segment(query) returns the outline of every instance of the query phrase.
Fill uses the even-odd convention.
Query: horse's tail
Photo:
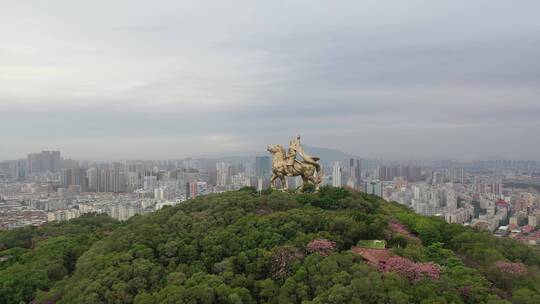
[[[315,167],[315,177],[318,181],[318,183],[320,183],[322,182],[323,174],[323,169],[321,165],[318,162],[310,160],[311,159],[304,159],[304,163],[311,165]]]
[[[316,177],[319,184],[321,183],[324,175],[323,171],[323,167],[318,164],[318,167],[316,171]]]

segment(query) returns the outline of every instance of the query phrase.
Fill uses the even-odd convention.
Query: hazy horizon
[[[361,157],[474,160],[488,158],[540,160],[540,63],[537,59],[540,52],[540,1],[409,1],[405,2],[357,1],[174,1],[35,1],[6,1],[0,3],[0,160],[23,158],[27,153],[59,149],[67,158],[95,160],[136,159],[177,159],[190,156],[229,155],[243,152],[264,155],[267,143],[285,144],[296,134],[302,134],[305,145],[337,149]]]
[[[43,151],[60,151],[62,158],[85,162],[92,162],[100,163],[130,161],[170,161],[192,159],[225,160],[231,158],[247,158],[259,156],[271,156],[264,148],[259,151],[230,151],[225,153],[211,152],[194,155],[189,155],[165,158],[154,157],[110,158],[79,158],[64,154],[64,152],[57,149],[42,149],[33,151],[27,153],[39,153]],[[412,155],[359,155],[338,149],[327,147],[315,147],[303,144],[304,148],[308,151],[315,149],[322,149],[329,150],[331,154],[339,155],[343,153],[348,156],[343,158],[343,162],[349,158],[354,158],[366,160],[374,160],[386,162],[400,162],[404,163],[411,162],[453,161],[457,162],[468,163],[478,161],[540,161],[540,159],[527,159],[507,158],[495,155],[487,155],[475,158],[455,158],[433,157],[419,157]],[[13,161],[19,159],[26,159],[26,154],[19,157],[8,159],[0,159],[0,161]],[[323,157],[321,160],[327,164],[329,160]],[[320,156],[319,154],[311,152],[315,156]],[[284,143],[280,143],[286,147],[288,146]]]

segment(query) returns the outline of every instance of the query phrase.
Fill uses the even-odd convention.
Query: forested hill
[[[39,228],[27,228],[0,233],[0,303],[253,303],[540,303],[540,254],[534,248],[506,239],[500,239],[456,225],[446,224],[442,219],[417,215],[400,205],[386,202],[377,197],[336,188],[323,188],[319,194],[257,193],[251,189],[205,196],[143,216],[136,216],[123,223],[116,222],[105,216],[89,215],[63,224],[48,224]]]

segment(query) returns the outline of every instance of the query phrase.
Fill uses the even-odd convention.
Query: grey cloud
[[[93,1],[89,3],[66,1],[5,1],[0,4],[0,84],[0,140],[5,149],[0,149],[0,159],[24,156],[28,149],[56,148],[71,151],[74,157],[167,157],[191,155],[207,151],[201,139],[208,139],[216,153],[245,149],[252,151],[268,142],[276,142],[300,132],[314,145],[337,147],[361,156],[432,157],[473,158],[484,155],[500,155],[511,158],[538,158],[539,143],[533,139],[540,133],[540,64],[536,58],[540,52],[540,20],[537,16],[540,5],[537,1],[412,1],[403,2],[353,1],[166,1],[151,4],[145,1]]]

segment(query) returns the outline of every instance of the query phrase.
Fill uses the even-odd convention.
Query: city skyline
[[[363,157],[479,159],[484,158],[539,159],[540,109],[540,67],[535,55],[540,53],[540,21],[536,13],[540,8],[538,1],[505,2],[501,1],[410,1],[406,3],[303,1],[235,1],[231,3],[162,1],[157,5],[141,1],[93,1],[89,4],[58,0],[53,4],[36,1],[7,1],[0,3],[0,82],[0,105],[2,109],[0,124],[0,159],[14,159],[32,151],[59,150],[75,159],[170,159],[201,155],[235,154],[243,151],[264,153],[263,148],[270,143],[282,143],[299,133],[314,146],[336,148]]]
[[[260,191],[266,191],[270,185],[271,160],[269,156],[223,159],[142,160],[101,163],[82,162],[64,158],[61,151],[44,151],[37,153],[29,153],[26,159],[10,161],[0,161],[0,202],[4,210],[0,217],[0,229],[12,229],[28,225],[40,225],[47,221],[66,221],[92,212],[105,213],[118,220],[126,220],[137,214],[145,214],[169,206],[179,204],[202,195],[238,190],[247,187]],[[321,179],[323,186],[342,187],[375,195],[407,206],[420,214],[444,217],[447,222],[482,227],[500,236],[507,236],[512,229],[513,237],[522,241],[536,243],[540,237],[535,231],[540,222],[537,208],[539,187],[538,183],[540,163],[532,161],[481,161],[468,164],[444,161],[431,163],[387,162],[376,160],[350,158],[345,160],[326,162]],[[297,177],[289,177],[285,187],[290,191],[298,190],[301,180]],[[524,226],[523,231],[514,231],[517,226]]]
[[[385,157],[380,155],[364,156],[353,155],[341,150],[321,147],[314,147],[306,146],[308,150],[316,149],[314,151],[324,150],[328,150],[332,156],[329,160],[323,159],[326,164],[330,166],[336,162],[343,163],[340,165],[346,165],[350,158],[358,158],[375,161],[388,164],[395,163],[420,163],[427,162],[448,161],[461,163],[465,164],[486,161],[491,161],[540,162],[540,159],[527,159],[498,157],[494,156],[482,158],[460,158],[430,157],[425,158],[419,157],[404,157],[395,156]],[[94,163],[95,164],[115,162],[146,161],[172,161],[193,159],[196,160],[220,160],[237,159],[260,158],[271,158],[263,152],[244,151],[246,152],[216,153],[212,153],[200,155],[192,155],[167,158],[151,157],[137,157],[129,158],[125,157],[115,158],[81,158],[73,157],[62,152],[62,159],[72,162]],[[34,155],[44,153],[57,153],[61,151],[57,149],[48,150],[44,149],[29,152],[22,155],[7,159],[0,159],[0,162],[19,161],[23,160],[26,162]]]

